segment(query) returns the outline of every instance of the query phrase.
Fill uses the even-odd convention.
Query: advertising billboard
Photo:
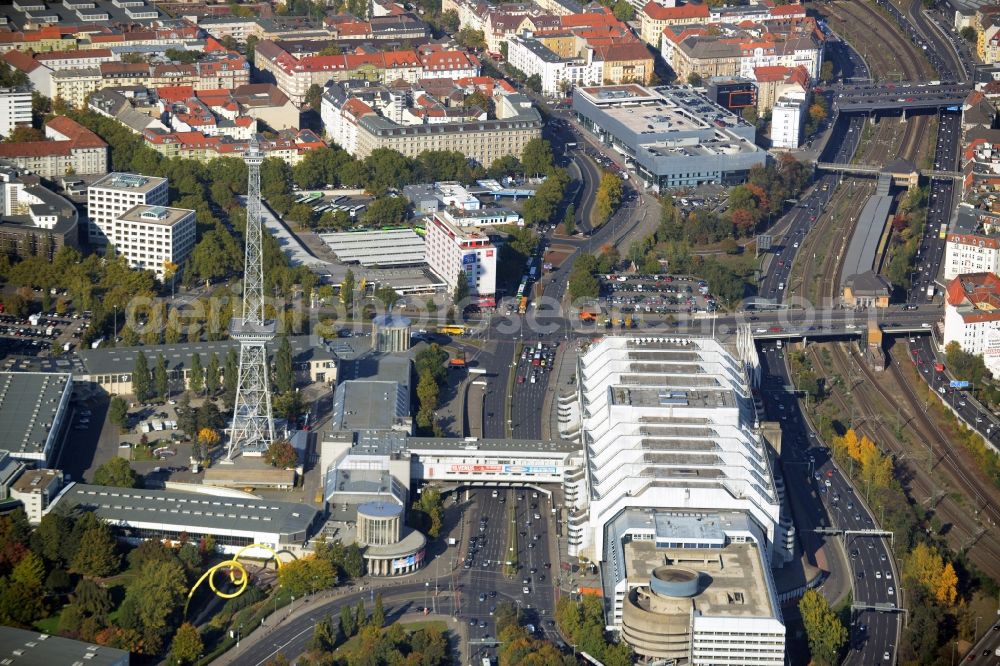
[[[477,254],[473,253],[463,255],[463,264],[471,264],[476,263],[477,259]]]

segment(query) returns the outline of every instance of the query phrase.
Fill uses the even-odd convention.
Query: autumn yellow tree
[[[219,443],[220,439],[219,433],[215,430],[211,428],[202,428],[198,433],[198,440],[206,449],[210,449]]]
[[[957,599],[957,589],[958,579],[954,568],[951,562],[947,562],[935,580],[934,594],[938,602],[948,607],[952,607],[955,603]]]
[[[920,585],[932,593],[935,591],[936,583],[944,567],[943,559],[935,548],[924,543],[918,543],[904,561],[904,576],[911,581]]]

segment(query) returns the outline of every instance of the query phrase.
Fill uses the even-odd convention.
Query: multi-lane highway
[[[865,504],[858,499],[856,492],[830,459],[829,452],[803,415],[797,397],[781,388],[790,384],[783,351],[770,343],[762,343],[761,356],[764,387],[761,392],[769,419],[780,422],[782,429],[782,466],[797,518],[796,523],[800,529],[830,528],[847,531],[874,530],[876,525]],[[832,572],[848,575],[853,589],[853,600],[856,605],[895,604],[898,596],[888,539],[872,535],[819,536],[814,532],[800,533],[804,547],[811,553],[823,546],[823,561],[817,563]],[[858,610],[852,614],[850,651],[846,663],[868,666],[894,661],[898,616],[892,611]],[[834,550],[842,547],[853,556],[849,556],[849,571],[842,571],[834,558],[843,557]],[[892,578],[884,578],[887,570]],[[839,538],[843,545],[835,544]]]

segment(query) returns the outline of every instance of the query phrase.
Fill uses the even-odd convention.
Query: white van
[[[784,290],[785,286],[785,284],[784,282],[780,282],[778,286],[778,290]]]

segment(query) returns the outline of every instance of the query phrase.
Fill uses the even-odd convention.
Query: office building
[[[710,101],[705,96],[686,86],[668,86],[648,88],[634,84],[576,88],[573,92],[573,110],[583,125],[601,141],[621,154],[624,160],[648,186],[660,190],[677,187],[694,187],[705,183],[738,184],[745,181],[750,168],[766,164],[767,154],[754,144],[755,128],[733,113]]]
[[[471,302],[486,307],[495,307],[497,263],[498,252],[488,236],[479,229],[455,226],[442,215],[437,214],[427,220],[426,253],[428,267],[448,285],[451,291],[455,290],[460,279],[466,282]]]
[[[0,136],[9,137],[15,128],[19,126],[31,127],[32,117],[31,93],[29,89],[8,88],[0,90]]]
[[[0,160],[0,242],[10,256],[22,258],[37,256],[52,259],[63,246],[78,247],[78,211],[71,202],[43,186],[38,176],[25,173],[12,163]]]
[[[7,626],[0,626],[0,660],[10,666],[31,666],[41,664],[59,665],[114,666],[130,666],[130,655],[128,651],[71,639]]]
[[[10,488],[10,497],[21,502],[24,508],[30,523],[37,525],[41,520],[44,512],[63,486],[63,473],[56,469],[31,469],[24,472]]]
[[[168,270],[172,275],[192,251],[195,241],[196,230],[195,211],[161,206],[138,205],[115,219],[112,235],[112,242],[117,253],[125,257],[131,267],[154,272],[159,280],[166,280]]]
[[[168,181],[164,178],[133,174],[114,172],[96,181],[87,188],[88,210],[88,238],[91,245],[107,245],[113,242],[113,228],[116,219],[137,206],[162,206],[168,204]]]
[[[805,93],[794,94],[790,92],[780,96],[772,108],[771,143],[773,148],[797,149],[802,142],[804,126],[807,113],[808,99]]]
[[[750,380],[743,364],[713,339],[604,338],[579,358],[576,376],[580,378],[576,406],[586,461],[583,472],[567,478],[565,493],[571,508],[568,524],[569,554],[594,563],[601,569],[609,625],[621,629],[623,638],[643,657],[695,664],[740,663],[783,665],[785,631],[770,569],[791,558],[780,517],[779,492],[774,481],[771,450],[757,429]]]

